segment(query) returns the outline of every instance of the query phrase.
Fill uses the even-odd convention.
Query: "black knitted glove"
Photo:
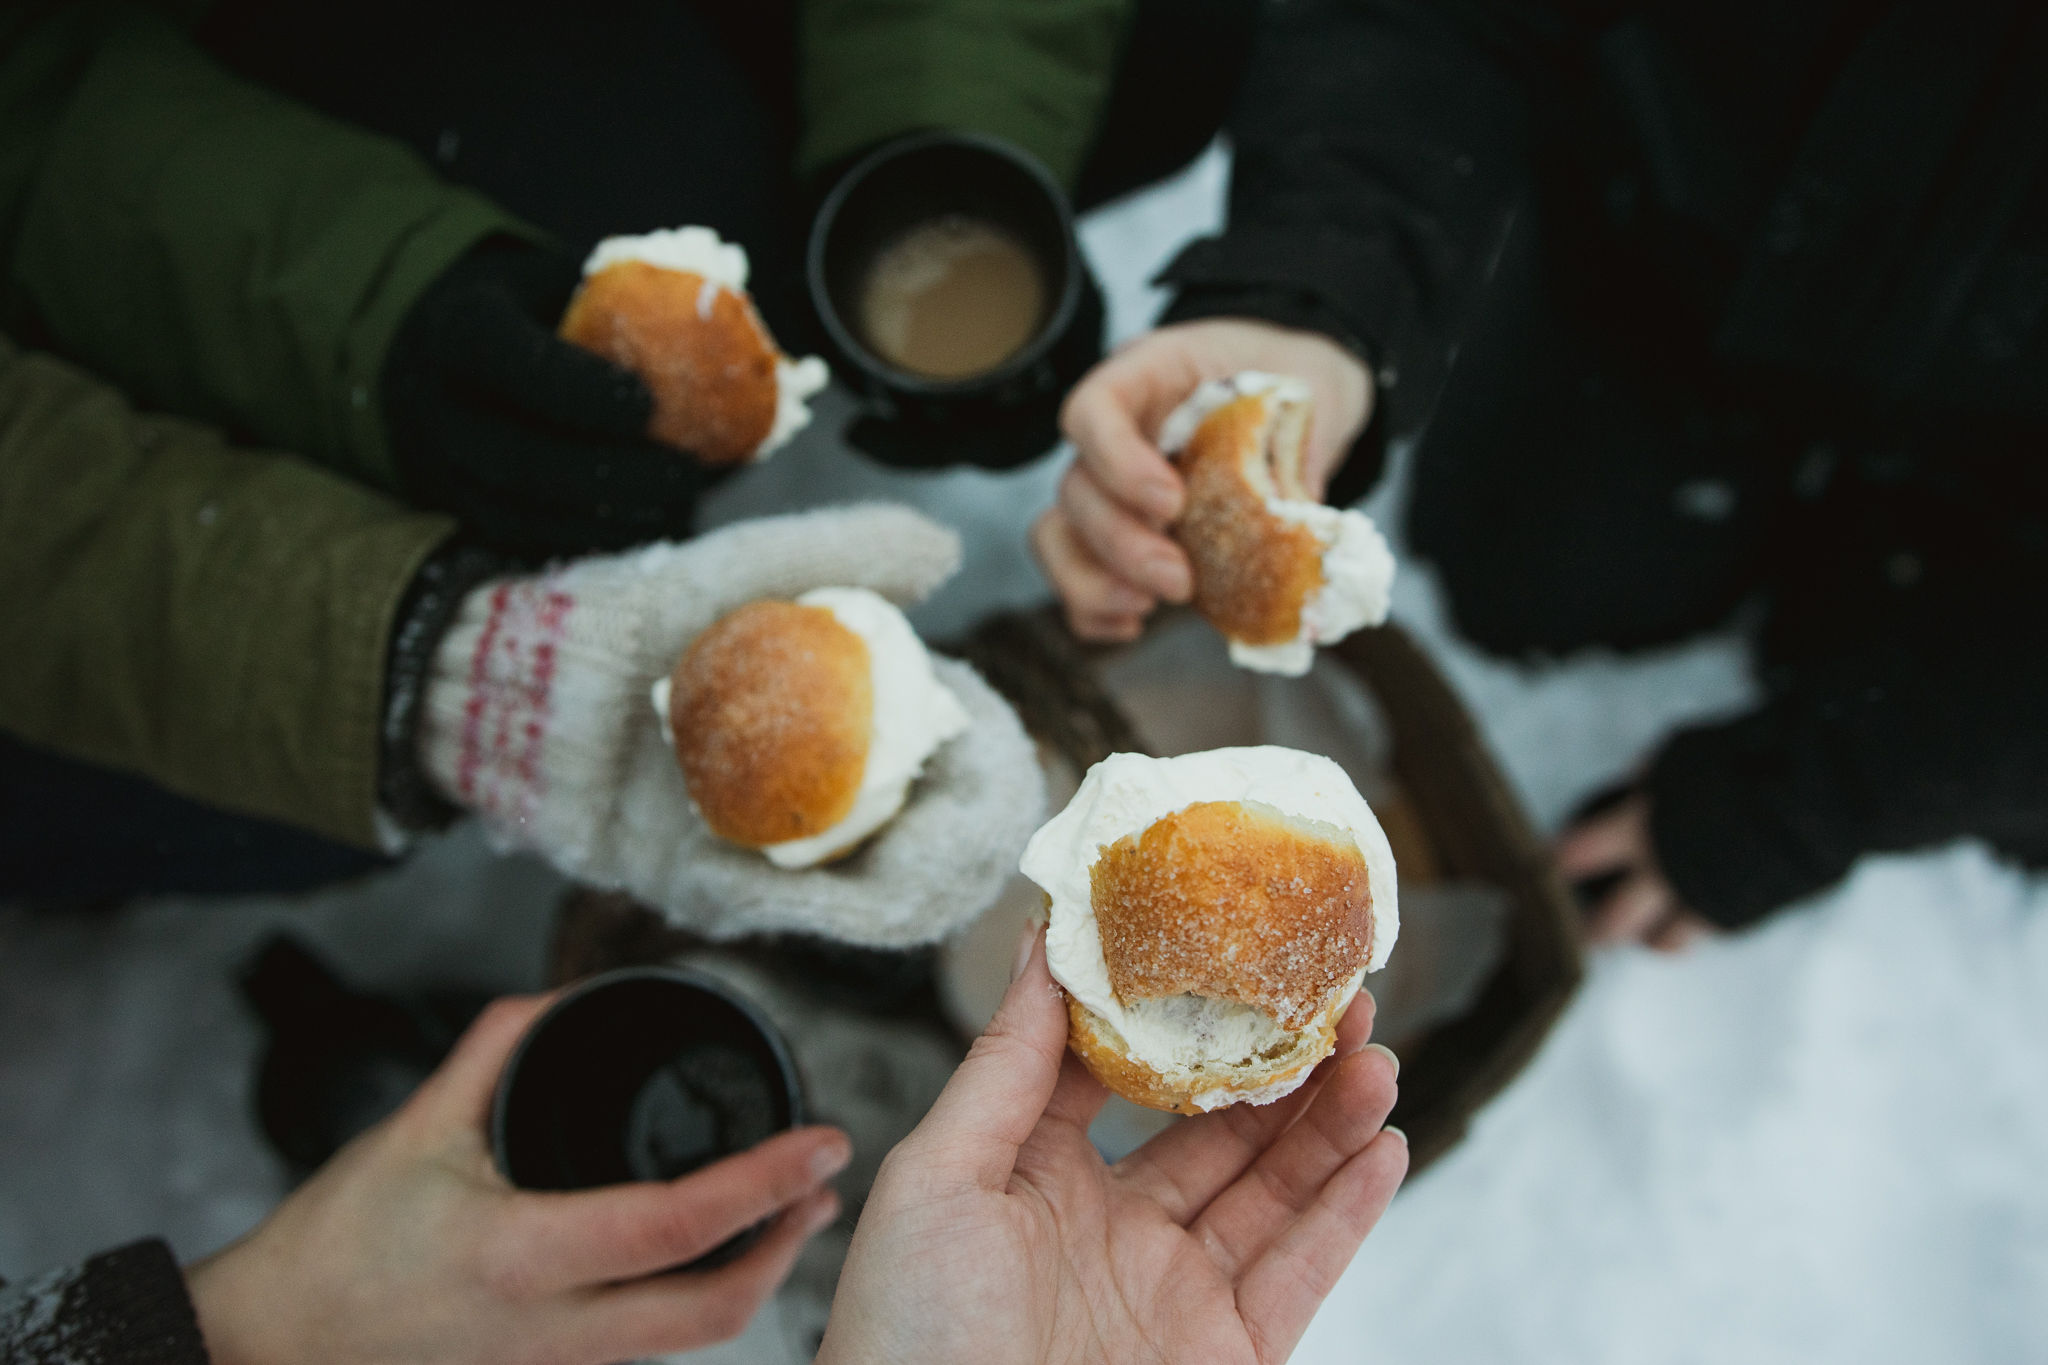
[[[555,250],[518,243],[493,242],[461,259],[425,291],[406,318],[386,360],[382,383],[386,419],[403,490],[413,501],[460,518],[470,539],[497,551],[539,558],[610,549],[687,534],[697,498],[717,476],[686,455],[651,442],[645,434],[653,399],[639,378],[555,336],[555,327],[581,275],[575,261]]]

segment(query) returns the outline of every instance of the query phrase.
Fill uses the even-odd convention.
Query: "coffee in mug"
[[[992,371],[1018,352],[1038,333],[1048,305],[1046,281],[1032,250],[1015,234],[988,221],[960,213],[950,213],[913,225],[879,248],[860,289],[859,318],[863,339],[885,360],[909,373],[940,380],[959,380]]]

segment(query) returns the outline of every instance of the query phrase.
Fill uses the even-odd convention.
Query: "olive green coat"
[[[0,7],[0,333],[0,452],[0,727],[30,741],[144,774],[177,791],[365,845],[375,841],[375,772],[386,644],[404,586],[453,525],[394,502],[378,379],[393,334],[425,285],[486,234],[528,231],[481,196],[445,184],[403,146],[332,121],[230,75],[199,51],[162,5],[15,3]],[[806,167],[915,126],[964,126],[1019,141],[1070,182],[1085,156],[1108,86],[1129,0],[806,0],[802,16]]]

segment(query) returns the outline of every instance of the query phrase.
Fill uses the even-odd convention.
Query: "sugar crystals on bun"
[[[1307,387],[1296,379],[1250,371],[1202,385],[1161,424],[1159,447],[1176,460],[1187,486],[1186,504],[1172,532],[1191,559],[1196,607],[1229,639],[1232,661],[1254,670],[1298,676],[1309,669],[1316,645],[1332,643],[1364,625],[1377,624],[1387,616],[1395,560],[1384,539],[1365,514],[1328,507],[1310,496],[1303,476],[1311,404]]]
[[[846,855],[895,816],[931,754],[970,725],[965,708],[936,676],[923,645],[898,609],[869,589],[818,588],[792,601],[758,600],[725,615],[698,636],[668,677],[654,684],[653,704],[670,736],[692,801],[712,832],[731,842],[760,850],[779,867],[806,868]]]
[[[748,268],[745,250],[701,226],[603,239],[584,263],[584,279],[561,321],[559,335],[639,375],[655,397],[648,435],[713,465],[735,465],[767,456],[810,421],[808,400],[827,384],[828,369],[817,356],[794,360],[780,352],[745,291]]]
[[[1383,965],[1399,931],[1393,856],[1376,820],[1341,768],[1328,758],[1269,745],[1158,758],[1116,753],[1091,769],[1070,804],[1035,834],[1022,857],[1021,869],[1047,893],[1047,964],[1068,995],[1071,1049],[1112,1089],[1147,1107],[1193,1113],[1241,1102],[1268,1103],[1292,1092],[1334,1047],[1336,1023],[1369,972]]]

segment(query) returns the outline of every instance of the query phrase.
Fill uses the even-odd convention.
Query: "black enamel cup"
[[[998,468],[1020,464],[1055,445],[1060,399],[1102,354],[1103,304],[1078,251],[1070,202],[1056,180],[1031,156],[1003,140],[974,134],[934,131],[909,135],[886,144],[854,163],[829,190],[813,221],[806,262],[808,290],[836,370],[864,399],[866,411],[848,432],[851,442],[889,464],[916,466],[969,463]],[[1024,247],[1039,273],[1043,300],[1035,329],[1021,346],[988,370],[959,378],[935,378],[906,369],[881,354],[864,333],[860,296],[881,253],[919,226],[950,219],[985,222]]]
[[[600,974],[567,991],[527,1030],[500,1077],[491,1114],[491,1139],[498,1168],[513,1185],[532,1190],[574,1190],[629,1182],[674,1179],[805,1122],[800,1078],[787,1046],[772,1024],[744,997],[711,976],[679,968],[650,965]],[[731,1260],[753,1243],[760,1229],[748,1229],[687,1266],[705,1269]]]

